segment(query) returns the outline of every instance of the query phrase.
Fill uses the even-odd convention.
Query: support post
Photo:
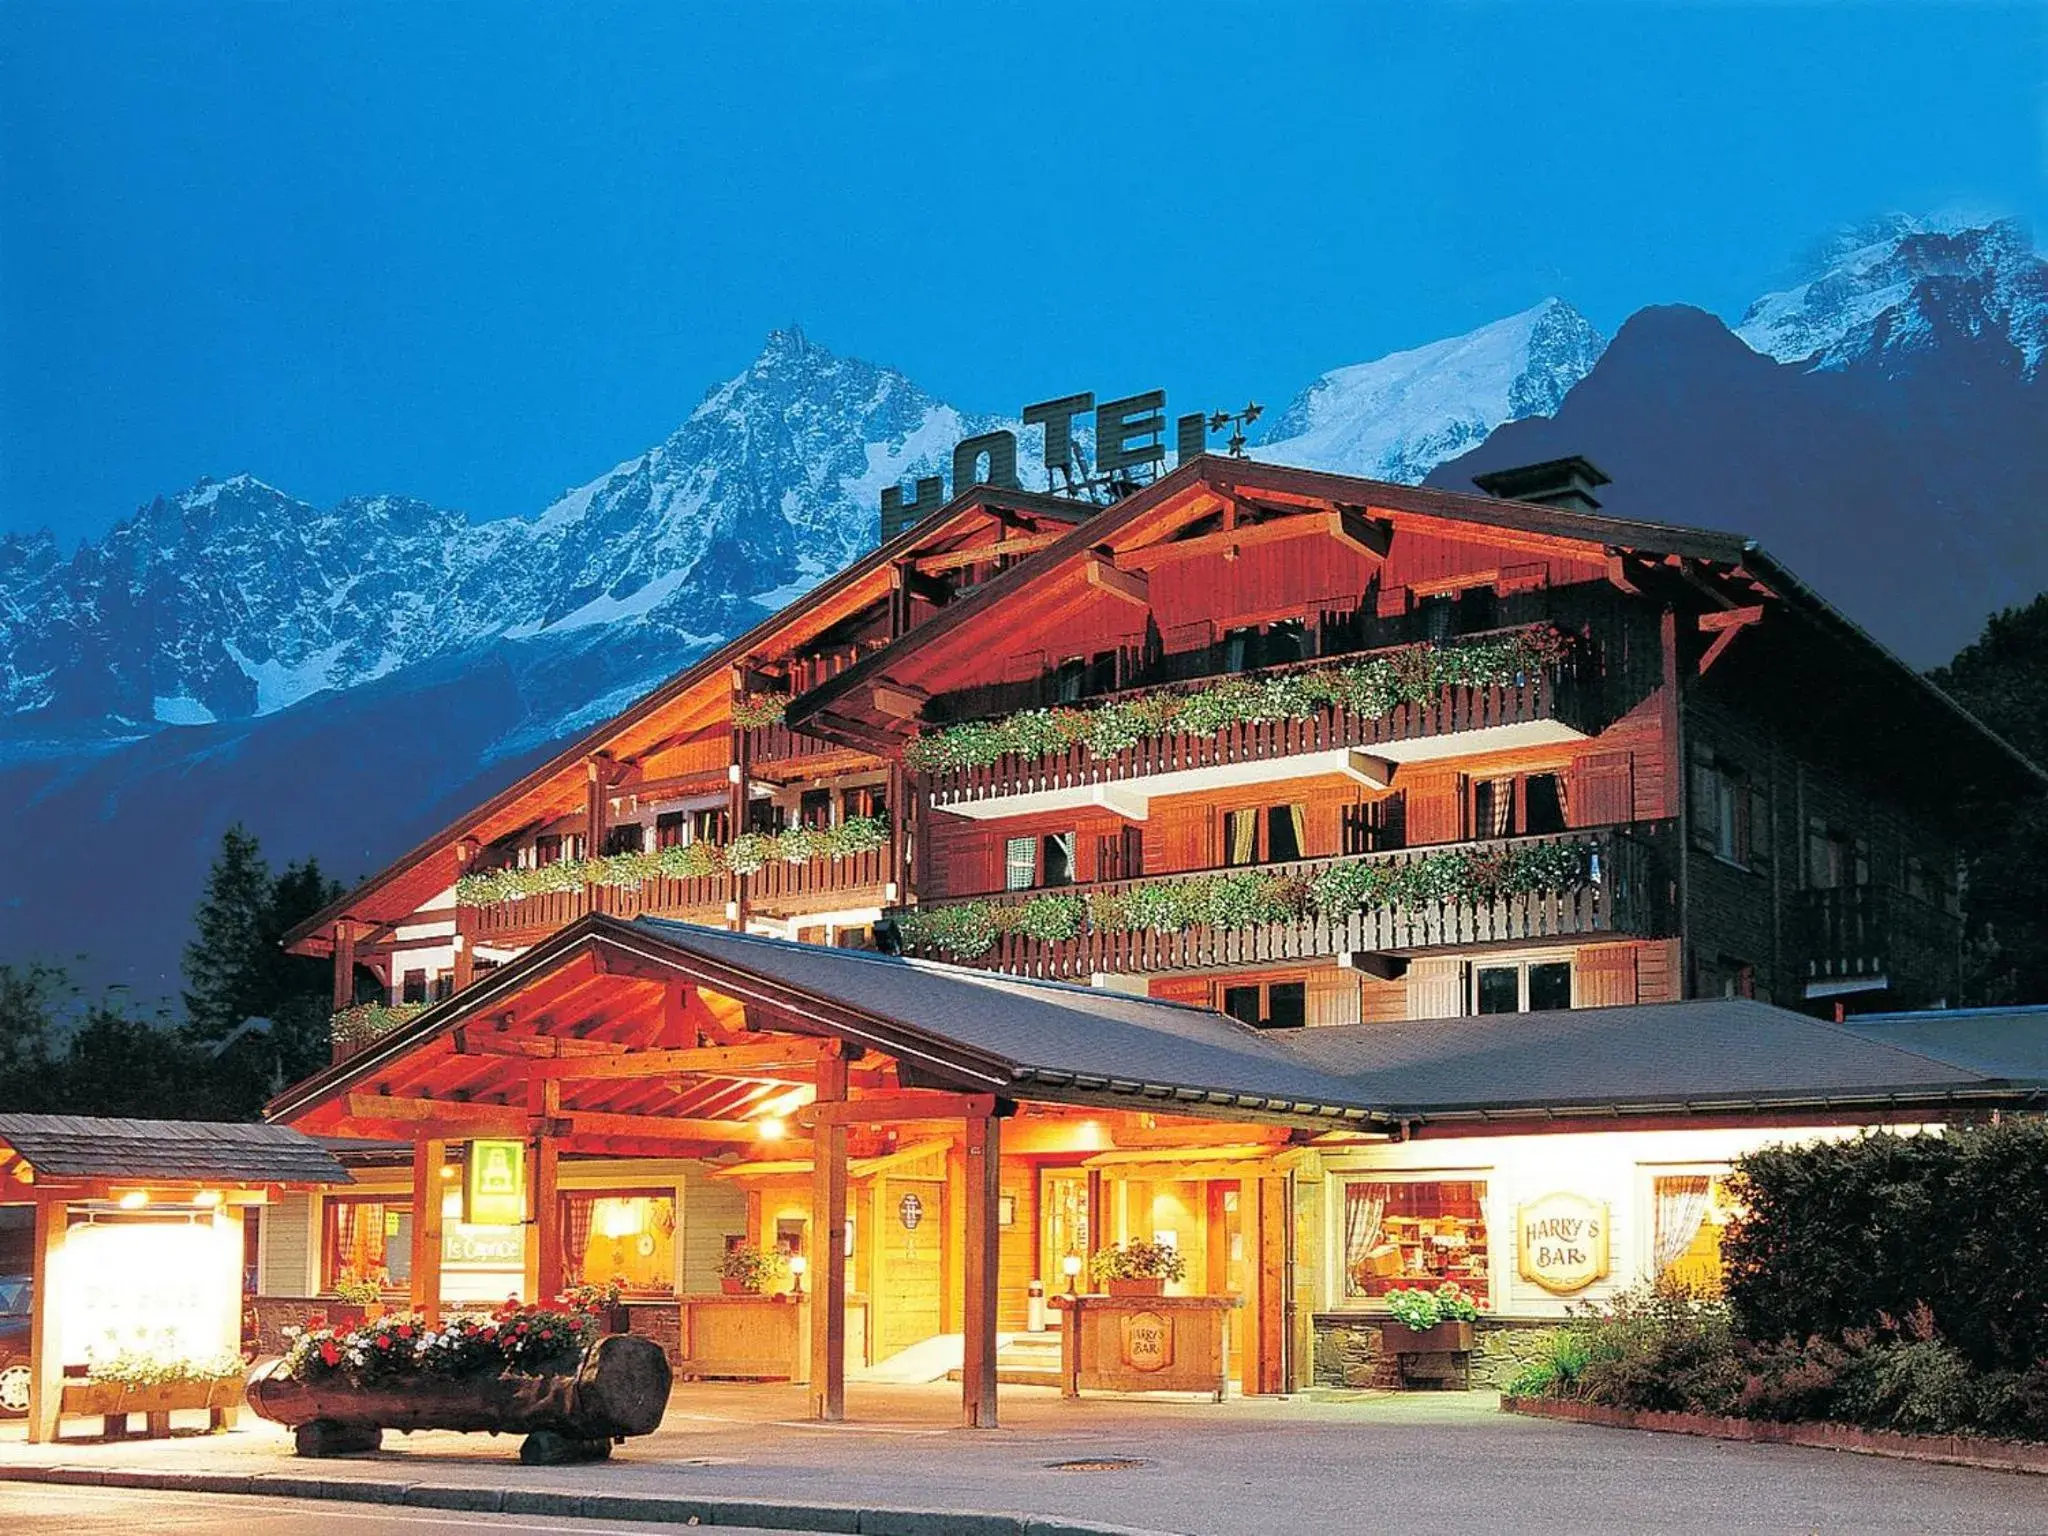
[[[64,1244],[68,1221],[68,1205],[64,1200],[39,1197],[35,1207],[31,1302],[31,1378],[28,1439],[31,1444],[55,1443],[58,1435],[63,1377],[60,1316],[61,1288],[53,1283],[52,1272]]]
[[[1289,1235],[1292,1217],[1288,1178],[1268,1176],[1256,1180],[1259,1241],[1257,1249],[1258,1283],[1256,1313],[1246,1321],[1256,1341],[1257,1383],[1247,1383],[1248,1389],[1265,1395],[1287,1392],[1287,1302],[1293,1279],[1289,1262]]]
[[[813,1170],[811,1244],[810,1412],[812,1418],[833,1423],[844,1419],[846,1311],[847,1128],[842,1124],[818,1125],[813,1134]],[[816,1103],[843,1101],[847,1095],[847,1064],[844,1055],[822,1057],[817,1068]]]
[[[964,1252],[963,1367],[963,1421],[970,1428],[997,1428],[996,1334],[998,1283],[1000,1121],[993,1117],[977,1117],[966,1120],[966,1167]]]
[[[964,1145],[955,1142],[946,1151],[946,1191],[940,1240],[940,1331],[949,1334],[961,1330],[965,1282],[962,1258],[964,1250],[965,1214],[970,1186],[967,1175],[968,1165]]]
[[[411,1257],[411,1305],[430,1328],[438,1323],[440,1315],[442,1238],[442,1187],[441,1170],[446,1158],[446,1141],[438,1139],[422,1139],[414,1143]]]
[[[561,1293],[569,1281],[564,1271],[565,1253],[562,1241],[562,1218],[559,1188],[559,1144],[556,1137],[544,1132],[536,1139],[532,1187],[533,1191],[535,1244],[537,1253],[535,1302],[548,1302]]]
[[[354,976],[356,960],[356,927],[353,919],[341,918],[336,921],[334,929],[333,960],[333,1009],[338,1012],[351,1006],[354,1001]]]

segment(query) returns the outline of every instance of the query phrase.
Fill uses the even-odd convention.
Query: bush
[[[1608,1312],[1583,1318],[1575,1330],[1587,1356],[1576,1377],[1577,1395],[1591,1402],[1642,1410],[1723,1414],[1731,1412],[1742,1390],[1743,1374],[1727,1309],[1718,1301],[1702,1298],[1677,1285],[1663,1280],[1620,1294]]]
[[[1727,1296],[1739,1332],[1754,1343],[1844,1338],[1927,1310],[1930,1336],[1937,1333],[1980,1370],[2022,1371],[2048,1355],[2048,1123],[2031,1121],[1951,1129],[1943,1136],[1868,1135],[1853,1141],[1766,1149],[1742,1159],[1733,1191],[1744,1209],[1723,1238]]]
[[[1567,1329],[1549,1335],[1540,1354],[1523,1364],[1507,1382],[1503,1391],[1509,1397],[1546,1397],[1567,1398],[1577,1396],[1577,1382],[1589,1358],[1587,1342],[1580,1333]]]

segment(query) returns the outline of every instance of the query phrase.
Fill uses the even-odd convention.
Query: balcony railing
[[[959,954],[931,944],[925,952],[960,962],[1037,978],[1084,980],[1092,974],[1130,974],[1258,966],[1327,958],[1342,953],[1411,953],[1448,948],[1617,935],[1657,938],[1672,931],[1673,893],[1659,848],[1661,824],[1410,849],[1385,854],[1319,859],[1084,884],[971,899],[983,906],[1017,909],[1046,896],[1080,898],[1091,914],[1072,938],[1036,938],[999,920],[993,942],[979,954]],[[1581,873],[1541,888],[1491,894],[1480,891],[1359,907],[1337,916],[1305,910],[1298,916],[1228,927],[1196,926],[1170,932],[1097,925],[1092,915],[1143,887],[1253,874],[1308,886],[1332,867],[1365,864],[1396,871],[1462,854],[1479,870],[1544,849],[1580,852],[1581,861],[1560,860]],[[921,910],[937,912],[971,902],[945,902]]]
[[[1957,983],[1960,951],[1960,917],[1888,886],[1866,885],[1798,891],[1799,938],[1809,984],[1884,980],[1893,992],[1931,997],[1951,995]]]
[[[879,906],[886,898],[892,868],[890,848],[885,847],[833,858],[815,858],[804,862],[773,861],[750,877],[749,900],[767,912],[788,912]]]
[[[1012,809],[1045,809],[1098,786],[1160,781],[1158,792],[1176,792],[1171,776],[1188,775],[1188,788],[1199,787],[1205,771],[1294,758],[1339,759],[1354,750],[1399,761],[1442,754],[1416,745],[1434,738],[1493,731],[1503,745],[1529,745],[1579,738],[1597,731],[1601,689],[1587,685],[1588,649],[1580,646],[1568,661],[1532,668],[1512,683],[1447,686],[1426,702],[1397,704],[1387,713],[1367,715],[1332,702],[1303,717],[1238,723],[1210,733],[1168,732],[1148,736],[1117,752],[1101,753],[1082,743],[1039,755],[1009,754],[987,764],[934,769],[924,776],[932,806],[962,814],[1006,814]],[[1326,658],[1239,674],[1095,696],[1080,703],[1090,709],[1125,701],[1212,687],[1239,677],[1251,682],[1364,663],[1418,649],[1414,645]],[[1465,638],[1462,644],[1510,638],[1548,627],[1527,626]],[[1470,750],[1485,750],[1484,741],[1470,743]]]

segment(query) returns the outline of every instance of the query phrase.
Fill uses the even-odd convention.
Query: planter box
[[[1108,1295],[1120,1297],[1158,1297],[1164,1295],[1166,1281],[1161,1277],[1136,1277],[1132,1278],[1112,1278],[1106,1281]]]
[[[176,1382],[145,1386],[111,1383],[71,1382],[63,1386],[61,1412],[68,1416],[124,1417],[133,1414],[161,1414],[177,1411],[236,1408],[242,1401],[243,1384],[238,1378],[219,1381]]]
[[[760,1288],[745,1281],[729,1277],[721,1277],[721,1293],[730,1296],[746,1296],[763,1294]]]
[[[1417,1329],[1391,1320],[1382,1326],[1385,1352],[1397,1355],[1431,1353],[1469,1353],[1473,1346],[1473,1323],[1466,1321],[1443,1322],[1426,1329]]]

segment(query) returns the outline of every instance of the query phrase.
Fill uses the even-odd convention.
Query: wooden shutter
[[[1768,868],[1772,860],[1774,837],[1771,800],[1768,790],[1760,783],[1752,781],[1748,789],[1750,809],[1749,822],[1749,863],[1755,867]]]
[[[1406,829],[1408,842],[1414,846],[1459,841],[1463,834],[1463,775],[1440,774],[1432,777],[1419,777],[1406,787]]]
[[[1690,841],[1693,847],[1712,853],[1718,845],[1719,817],[1718,787],[1712,752],[1702,748],[1695,751],[1690,767],[1689,784]]]
[[[1455,959],[1430,959],[1413,961],[1407,975],[1409,1017],[1417,1019],[1462,1017],[1466,1012],[1466,963]]]
[[[1206,1008],[1211,1006],[1211,984],[1209,978],[1202,976],[1155,976],[1148,982],[1148,995],[1155,999]]]
[[[1310,973],[1306,980],[1306,1024],[1312,1026],[1350,1024],[1361,1021],[1359,973],[1339,967]]]
[[[1634,820],[1634,790],[1633,755],[1626,750],[1584,754],[1574,760],[1567,790],[1567,818],[1572,827],[1592,827],[1627,823]]]
[[[1635,1005],[1638,1001],[1637,952],[1635,945],[1604,945],[1579,948],[1574,959],[1575,1007],[1591,1007]]]

